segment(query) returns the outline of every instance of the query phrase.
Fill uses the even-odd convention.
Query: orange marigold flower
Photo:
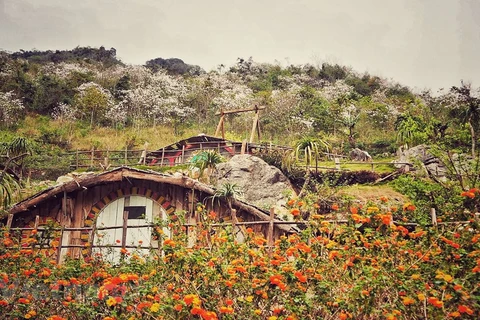
[[[290,199],[287,203],[288,206],[293,206],[295,204],[295,200],[294,199]]]
[[[442,308],[443,306],[443,301],[442,301],[435,297],[429,297],[427,300],[428,303],[433,305],[434,306],[438,308]]]
[[[295,217],[300,215],[300,210],[298,208],[294,208],[290,210],[290,213]]]
[[[178,311],[178,312],[182,310],[183,308],[184,307],[180,304],[178,304],[174,306],[174,310]]]
[[[331,207],[332,210],[337,211],[339,208],[338,204],[333,204]]]
[[[342,320],[346,320],[348,317],[347,313],[346,313],[342,311],[339,315],[339,319]]]
[[[405,306],[407,306],[415,303],[415,300],[410,297],[406,296],[407,297],[403,297],[402,301]]]
[[[298,271],[297,270],[294,274],[295,276],[298,280],[299,281],[303,283],[307,282],[307,278],[302,272]]]
[[[472,309],[465,305],[459,305],[458,307],[458,311],[461,313],[466,313],[470,315],[473,315],[474,311]]]
[[[223,306],[221,307],[220,308],[220,313],[228,314],[232,314],[234,313],[234,309],[231,307],[227,307]]]

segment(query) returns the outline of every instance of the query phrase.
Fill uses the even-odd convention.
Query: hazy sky
[[[285,66],[288,62],[296,64],[331,62],[349,66],[360,72],[368,72],[395,80],[411,87],[435,89],[459,84],[461,79],[472,82],[473,86],[480,87],[480,0],[187,0],[0,0],[0,49],[11,51],[38,49],[71,49],[78,46],[116,48],[118,57],[126,63],[143,64],[147,60],[158,57],[166,58],[175,57],[183,59],[187,63],[199,65],[208,71],[221,64],[233,65],[238,57],[246,58],[253,57],[254,61],[275,63],[275,59]]]

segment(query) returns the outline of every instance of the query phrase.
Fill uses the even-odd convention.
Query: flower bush
[[[478,222],[472,214],[469,224],[455,224],[422,229],[408,225],[394,224],[387,198],[365,207],[336,208],[337,212],[343,212],[349,223],[341,224],[326,221],[322,215],[312,214],[305,230],[298,233],[278,238],[272,247],[267,246],[267,240],[249,228],[245,230],[246,240],[238,244],[233,237],[231,228],[213,228],[212,224],[217,218],[215,212],[205,212],[202,206],[197,207],[205,221],[194,230],[190,227],[188,236],[180,218],[169,222],[173,237],[164,240],[162,251],[153,250],[149,256],[142,256],[135,250],[124,250],[122,261],[114,265],[97,257],[81,259],[70,258],[60,265],[37,246],[38,235],[32,232],[29,239],[22,239],[13,231],[4,230],[0,241],[0,317],[11,319],[281,319],[478,319],[480,315],[480,235]],[[307,206],[301,201],[293,200],[289,202],[293,216],[297,216]],[[186,244],[194,233],[197,243],[190,247]],[[403,210],[416,210],[407,204]]]

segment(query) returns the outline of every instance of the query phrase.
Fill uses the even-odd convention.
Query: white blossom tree
[[[19,120],[23,110],[24,110],[24,106],[21,100],[17,99],[12,91],[10,92],[0,92],[0,123],[8,127],[14,125]]]

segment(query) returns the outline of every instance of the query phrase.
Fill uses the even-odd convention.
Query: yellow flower
[[[109,297],[109,298],[106,302],[107,306],[111,307],[112,306],[116,305],[117,302],[115,298],[113,297]]]
[[[158,312],[160,308],[160,304],[159,303],[155,303],[151,305],[150,310],[150,311],[156,313],[154,312]]]
[[[417,280],[421,278],[420,274],[414,274],[410,277],[412,278],[410,279]]]
[[[248,302],[252,302],[253,300],[253,296],[248,296],[244,299]]]

